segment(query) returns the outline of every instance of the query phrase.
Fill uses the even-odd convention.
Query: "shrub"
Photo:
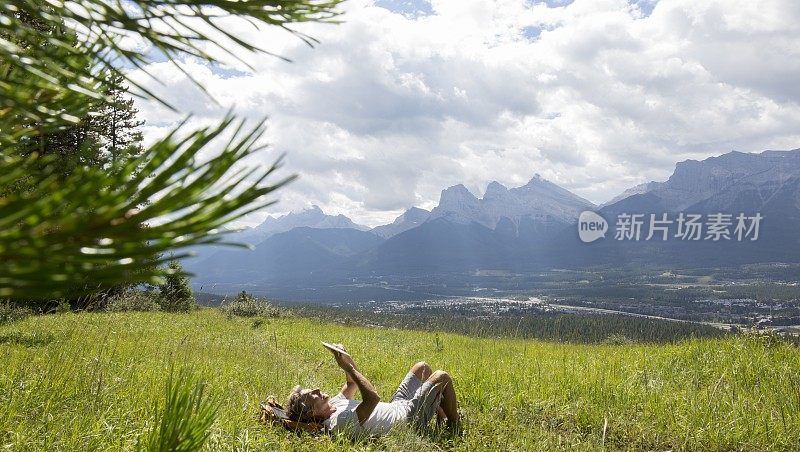
[[[221,307],[222,311],[230,318],[235,316],[240,317],[257,317],[276,318],[282,315],[281,310],[264,299],[259,299],[243,290],[232,302],[225,304]]]
[[[189,281],[182,266],[175,259],[168,264],[168,273],[165,279],[165,283],[159,286],[160,295],[159,300],[159,304],[162,310],[169,312],[187,312],[197,307]]]
[[[30,308],[22,306],[16,306],[9,301],[4,302],[0,302],[0,325],[20,320],[25,318],[33,313]]]
[[[55,313],[60,314],[71,312],[72,308],[72,307],[68,301],[62,299],[58,303],[58,304],[55,309]]]
[[[105,309],[110,312],[143,311],[160,311],[161,307],[157,300],[157,295],[152,292],[129,290],[110,298]]]
[[[755,328],[750,328],[742,334],[742,335],[749,344],[760,347],[769,348],[778,347],[784,345],[789,345],[800,346],[800,340],[798,337],[788,333],[783,333],[773,330],[766,330],[762,331]]]
[[[603,342],[603,344],[610,345],[629,345],[634,344],[634,341],[626,337],[624,334],[615,333],[608,336]]]

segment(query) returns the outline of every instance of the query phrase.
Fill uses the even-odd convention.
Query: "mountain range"
[[[343,215],[327,215],[318,207],[266,220],[257,227],[238,232],[230,239],[256,244],[254,251],[228,248],[201,253],[200,257],[186,261],[187,269],[195,274],[196,285],[220,285],[226,289],[293,286],[313,290],[344,282],[357,283],[368,278],[416,278],[434,274],[454,275],[487,270],[522,272],[556,268],[651,266],[716,266],[760,262],[800,262],[800,148],[792,151],[766,151],[756,154],[732,152],[717,157],[679,162],[667,181],[642,184],[628,190],[600,207],[536,175],[524,186],[509,188],[491,181],[482,197],[477,197],[461,184],[442,190],[438,205],[432,211],[411,207],[391,223],[370,229],[356,224]],[[763,215],[758,241],[614,240],[615,219],[622,213],[665,214],[674,219],[681,211],[707,215],[719,212]],[[578,215],[588,209],[607,219],[609,230],[605,238],[593,243],[580,242],[577,232]],[[669,226],[670,238],[678,232],[675,222]]]
[[[378,226],[372,229],[371,232],[383,238],[387,239],[398,234],[419,226],[430,218],[431,212],[417,207],[411,207],[398,217],[390,224]]]

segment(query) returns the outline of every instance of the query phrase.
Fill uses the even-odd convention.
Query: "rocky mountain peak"
[[[664,182],[652,182],[635,187],[614,198],[612,202],[620,201],[631,195],[651,192],[660,198],[668,209],[677,211],[712,197],[717,193],[736,187],[759,186],[765,183],[781,183],[800,176],[800,148],[790,151],[766,151],[759,153],[746,153],[735,151],[698,161],[692,159],[678,162],[672,175]]]
[[[476,222],[494,229],[502,218],[515,224],[524,218],[551,219],[567,223],[574,221],[582,210],[594,207],[592,203],[548,181],[536,174],[526,185],[510,189],[495,181],[489,184],[483,198],[479,200],[462,185],[453,186],[443,191],[439,205],[431,213],[430,219],[442,217],[454,222],[463,223]]]
[[[457,223],[469,223],[475,219],[476,215],[480,215],[480,202],[462,183],[445,189],[441,193],[439,204],[431,213],[431,218],[445,217]]]
[[[542,178],[542,177],[539,173],[535,173],[534,175],[525,186],[532,186],[540,184],[543,182],[548,182],[546,179]]]
[[[402,218],[404,222],[405,221],[424,221],[430,215],[430,211],[416,207],[411,207],[402,214],[398,219]],[[397,222],[397,220],[394,221]]]
[[[458,184],[442,190],[440,198],[440,205],[443,201],[450,200],[478,200],[463,184]]]
[[[430,217],[430,211],[416,207],[411,207],[398,217],[390,224],[378,226],[372,229],[371,232],[383,238],[388,238],[415,227],[425,222]]]
[[[317,204],[297,212],[292,212],[278,217],[268,216],[265,221],[255,228],[254,231],[258,232],[262,239],[276,233],[287,231],[297,227],[308,227],[321,229],[330,228],[349,228],[361,230],[367,230],[367,227],[354,223],[351,219],[344,215],[327,215]]]
[[[483,198],[484,200],[495,199],[500,198],[508,192],[508,188],[496,181],[492,181],[487,187],[486,191]]]

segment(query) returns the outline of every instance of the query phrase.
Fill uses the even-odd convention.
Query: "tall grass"
[[[177,376],[171,371],[166,386],[164,406],[157,406],[155,412],[156,423],[151,430],[144,446],[140,445],[140,449],[152,452],[166,451],[179,452],[187,452],[199,450],[211,434],[210,429],[216,418],[217,406],[204,395],[205,384],[197,380],[190,370],[185,368],[180,370]]]
[[[168,405],[164,389],[173,368],[191,367],[198,380],[204,381],[202,399],[214,400],[218,408],[204,444],[204,450],[410,450],[600,450],[797,450],[800,439],[800,350],[781,341],[748,336],[717,339],[694,339],[668,345],[590,345],[549,343],[526,340],[475,338],[439,332],[430,333],[381,328],[352,327],[299,318],[268,319],[255,330],[249,318],[228,318],[217,310],[206,309],[188,314],[148,313],[107,313],[34,316],[0,327],[0,447],[16,450],[134,450],[155,434],[154,402],[160,403],[159,414]],[[452,374],[465,420],[464,438],[419,437],[403,429],[379,440],[355,443],[343,438],[312,438],[261,425],[257,422],[258,402],[271,394],[283,398],[295,383],[336,393],[345,379],[320,344],[320,340],[345,343],[362,371],[387,399],[413,362],[423,360]]]

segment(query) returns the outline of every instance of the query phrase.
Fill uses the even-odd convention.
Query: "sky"
[[[236,18],[223,18],[226,28],[291,62],[261,54],[237,53],[251,68],[226,56],[224,65],[211,66],[186,58],[180,66],[207,87],[209,95],[202,94],[173,63],[155,61],[147,67],[150,77],[137,72],[132,75],[183,113],[177,114],[152,101],[137,100],[147,142],[160,138],[191,111],[193,125],[216,123],[230,110],[253,121],[267,118],[266,149],[251,157],[247,164],[267,165],[286,154],[278,177],[297,174],[300,178],[275,193],[279,203],[245,220],[251,224],[273,215],[317,205],[330,214],[343,214],[368,227],[387,223],[412,205],[429,209],[437,205],[441,189],[461,183],[479,198],[492,180],[510,187],[523,185],[537,174],[599,205],[638,183],[667,180],[677,161],[708,158],[735,150],[743,152],[800,149],[800,3],[796,0],[559,0],[535,1],[439,0],[347,0],[339,24],[304,24],[296,28],[320,41],[313,49],[285,30],[258,29]]]

